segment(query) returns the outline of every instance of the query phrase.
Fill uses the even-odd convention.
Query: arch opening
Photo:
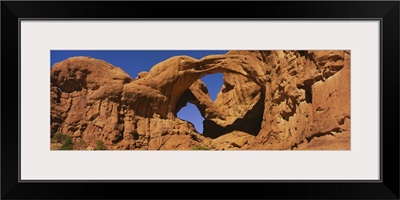
[[[216,99],[218,94],[221,90],[223,85],[223,80],[224,74],[222,73],[216,73],[214,74],[210,74],[205,76],[200,79],[206,86],[208,90],[209,95],[213,103]]]
[[[198,133],[203,134],[203,124],[204,118],[201,114],[197,107],[193,104],[191,103],[187,103],[187,105],[183,107],[178,111],[177,116],[177,117],[190,123],[193,124],[193,125]]]
[[[213,100],[209,92],[210,84],[202,83],[203,77],[194,82],[178,99],[174,109],[176,117],[190,122],[194,125],[197,131],[206,137],[215,138],[236,131],[243,132],[255,136],[260,132],[264,112],[265,94],[264,89],[252,79],[241,74],[222,72],[217,72],[221,78],[222,86],[214,86],[215,90],[215,96]],[[186,118],[179,114],[181,109],[187,106],[189,105],[189,115],[198,114],[200,110],[201,117],[189,116]],[[215,82],[215,73],[205,74],[204,77],[210,77],[211,83]],[[220,95],[217,100],[217,94]]]

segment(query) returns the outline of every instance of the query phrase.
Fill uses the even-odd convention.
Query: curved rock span
[[[134,79],[121,69],[101,60],[87,57],[73,57],[55,64],[51,69],[51,138],[61,133],[71,138],[73,149],[97,149],[99,144],[110,150],[180,150],[203,149],[228,150],[350,150],[350,50],[284,51],[253,51],[233,50],[224,55],[210,55],[199,60],[186,56],[172,57],[153,66],[149,72],[142,72]],[[188,103],[196,105],[204,119],[204,133],[199,135],[191,123],[178,118],[176,113]],[[199,79],[213,73],[224,73],[223,85],[215,102],[211,101],[206,85]],[[52,140],[51,149],[59,149],[63,142]]]

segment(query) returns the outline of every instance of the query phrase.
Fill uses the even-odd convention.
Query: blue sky
[[[156,64],[173,56],[182,55],[186,55],[198,59],[208,55],[223,54],[227,53],[227,50],[153,50],[147,50],[143,51],[139,50],[83,50],[51,50],[51,66],[56,63],[74,56],[88,56],[106,61],[116,66],[121,68],[133,78],[135,78],[140,71],[148,71]],[[182,108],[178,115],[179,118],[192,122],[195,126],[197,131],[201,133],[203,132],[203,126],[202,121],[204,120],[196,107],[192,104],[188,103],[186,107]],[[219,73],[217,74],[207,75],[201,79],[207,86],[212,100],[214,101],[222,86],[223,80],[223,75]]]

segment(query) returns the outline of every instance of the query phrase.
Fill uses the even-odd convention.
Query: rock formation
[[[57,132],[61,132],[73,138],[74,149],[93,149],[98,141],[102,141],[107,149],[130,150],[189,150],[199,146],[218,150],[245,149],[260,150],[314,150],[350,150],[350,51],[343,50],[327,51],[317,51],[231,51],[224,55],[207,56],[199,60],[186,56],[176,56],[157,64],[148,72],[141,72],[134,80],[121,69],[103,61],[87,57],[73,57],[55,64],[51,69],[51,137]],[[191,123],[177,118],[177,112],[189,102],[195,104],[204,118],[204,133],[199,135]],[[206,85],[199,78],[214,73],[224,73],[223,86],[214,103],[210,98]]]

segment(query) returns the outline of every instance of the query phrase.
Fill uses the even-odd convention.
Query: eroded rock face
[[[103,141],[107,149],[143,149],[158,150],[191,149],[202,146],[220,150],[237,149],[342,149],[350,149],[350,51],[230,51],[225,55],[207,56],[200,60],[185,56],[173,57],[156,65],[148,72],[141,72],[134,80],[122,70],[103,61],[86,57],[73,57],[54,65],[51,70],[51,135],[58,131],[73,137],[74,149],[84,149],[93,148],[98,140]],[[189,102],[195,104],[204,118],[204,135],[197,133],[192,124],[176,117],[179,110]],[[215,102],[210,99],[207,88],[199,78],[214,73],[224,73],[223,86]]]

